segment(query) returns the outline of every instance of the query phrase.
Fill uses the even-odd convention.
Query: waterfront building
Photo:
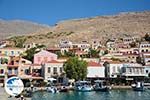
[[[150,64],[147,64],[143,66],[145,67],[144,71],[147,77],[150,77]]]
[[[18,70],[20,57],[19,56],[17,57],[10,57],[10,61],[8,62],[7,69],[7,73],[8,77],[17,76],[18,74]]]
[[[105,70],[104,66],[99,63],[93,61],[89,61],[91,62],[88,62],[87,70],[88,74],[87,72],[87,78],[93,79],[94,77],[94,79],[99,78],[104,78],[105,76],[105,72],[104,74]]]
[[[33,63],[30,61],[22,58],[21,57],[19,62],[21,63],[19,63],[18,72],[18,76],[21,77],[25,75],[29,75],[30,73],[30,65]]]
[[[60,76],[64,71],[63,70],[63,62],[61,62],[56,60],[52,60],[47,62],[43,65],[42,69],[43,68],[44,75],[44,79],[47,80],[52,77],[56,77],[56,78]]]
[[[57,56],[58,57],[56,54],[49,52],[45,50],[41,50],[41,51],[35,54],[34,57],[34,64],[42,64],[43,62],[43,64],[49,61],[53,60],[57,60]]]
[[[115,78],[120,77],[121,73],[121,70],[123,66],[123,63],[119,61],[108,61],[109,66],[108,64],[109,68],[108,71],[109,69],[109,78]]]
[[[33,83],[33,80],[35,84],[40,84],[36,81],[42,81],[44,79],[43,76],[42,65],[38,64],[24,63],[25,64],[21,64],[18,69],[19,71],[19,72],[18,76],[26,83],[27,82],[31,82],[32,81]]]
[[[7,64],[0,64],[0,86],[2,86],[4,82],[6,73],[7,73]]]
[[[129,77],[132,81],[133,80],[135,79],[135,80],[140,78],[143,79],[143,77],[147,76],[146,75],[144,71],[145,69],[145,67],[140,64],[134,63],[127,63],[123,64],[122,72],[122,76],[126,78],[127,81]]]

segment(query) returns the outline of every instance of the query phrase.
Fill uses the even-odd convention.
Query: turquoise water
[[[54,94],[46,92],[37,92],[33,94],[32,99],[33,100],[150,100],[150,90],[147,90],[143,92],[137,92],[130,90],[113,90],[109,92],[93,92],[95,91],[91,92],[75,92],[71,91],[73,92],[62,93],[58,93]]]

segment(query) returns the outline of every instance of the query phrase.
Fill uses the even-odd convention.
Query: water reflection
[[[75,92],[71,91],[73,92],[62,93],[58,93],[54,94],[46,92],[37,92],[33,94],[32,100],[150,100],[149,97],[150,99],[150,92],[149,90],[144,92],[137,92],[130,90],[113,90],[109,92],[93,92],[95,91],[91,92]]]

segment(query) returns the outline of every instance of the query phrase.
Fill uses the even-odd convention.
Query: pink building
[[[39,52],[34,55],[34,64],[39,64],[47,62],[53,60],[57,60],[57,55],[53,53],[49,52],[45,50],[43,50]]]

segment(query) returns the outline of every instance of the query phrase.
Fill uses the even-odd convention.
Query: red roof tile
[[[47,62],[48,63],[63,63],[55,60],[52,60]]]
[[[81,51],[76,51],[75,55],[76,54],[89,54],[87,52]]]
[[[91,61],[89,62],[88,63],[88,67],[92,67],[90,66],[95,67],[100,67],[101,65],[101,64]]]
[[[41,66],[41,64],[30,64],[33,66]]]

